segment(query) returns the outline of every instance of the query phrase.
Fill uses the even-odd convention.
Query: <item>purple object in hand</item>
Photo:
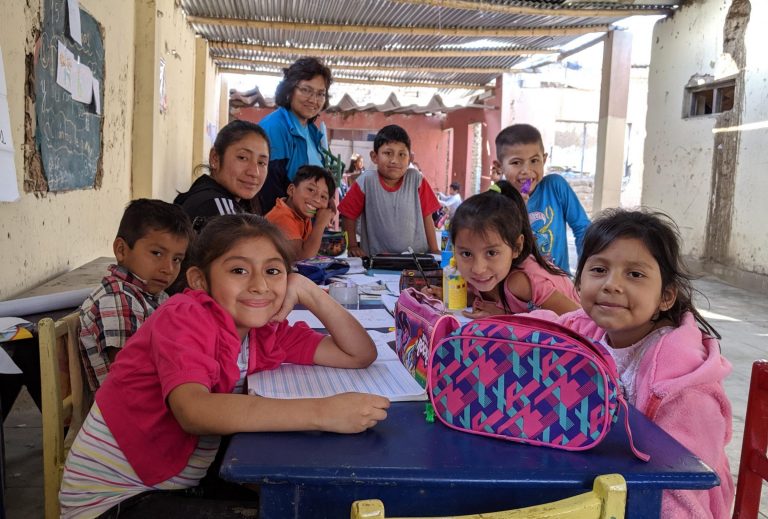
[[[522,194],[529,194],[532,181],[531,179],[526,179],[523,183],[520,190]]]

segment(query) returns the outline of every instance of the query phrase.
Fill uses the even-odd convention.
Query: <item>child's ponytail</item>
[[[537,263],[547,271],[552,274],[565,276],[570,278],[570,275],[551,263],[545,260],[536,246],[536,241],[531,228],[526,205],[521,195],[513,185],[505,180],[500,180],[496,185],[500,188],[500,193],[513,201],[517,208],[521,221],[521,233],[524,237],[524,242],[518,258],[513,262],[513,266],[519,265],[528,255],[532,255]]]

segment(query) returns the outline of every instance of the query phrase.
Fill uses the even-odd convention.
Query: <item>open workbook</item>
[[[284,364],[274,370],[258,372],[248,376],[248,393],[266,397],[284,399],[324,397],[346,392],[357,392],[381,395],[392,401],[415,401],[428,399],[425,392],[403,365],[388,344],[387,340],[394,337],[394,333],[384,334],[374,331],[369,331],[376,344],[379,358],[367,369],[349,369],[289,364]]]

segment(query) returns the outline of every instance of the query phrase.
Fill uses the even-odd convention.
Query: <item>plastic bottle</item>
[[[445,307],[449,310],[457,310],[466,308],[467,304],[467,296],[466,283],[456,267],[455,257],[451,257],[448,266],[443,269],[443,300]]]
[[[453,250],[453,246],[450,237],[450,233],[447,233],[445,246],[441,252],[441,260],[440,267],[444,269],[449,265],[450,259],[454,256]],[[444,233],[447,231],[443,231]]]

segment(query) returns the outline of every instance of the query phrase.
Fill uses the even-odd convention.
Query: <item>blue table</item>
[[[234,435],[223,460],[220,475],[224,480],[260,487],[260,519],[317,518],[348,518],[353,500],[376,498],[383,499],[389,516],[467,514],[516,508],[565,498],[590,490],[595,476],[607,473],[621,473],[628,483],[627,519],[659,517],[662,489],[707,489],[720,484],[717,475],[676,441],[634,409],[629,412],[636,445],[652,457],[648,464],[635,458],[631,452],[621,418],[601,444],[592,450],[578,453],[525,445],[457,432],[439,423],[427,424],[423,415],[424,403],[394,403],[386,420],[367,432],[355,435],[324,433],[243,433]]]

